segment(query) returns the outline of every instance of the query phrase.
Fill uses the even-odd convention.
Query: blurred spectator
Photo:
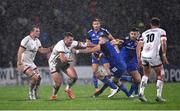
[[[91,20],[95,17],[102,19],[106,26],[112,33],[114,37],[120,38],[127,35],[128,29],[132,26],[137,26],[143,31],[148,27],[149,19],[154,16],[158,16],[161,20],[162,26],[167,32],[168,40],[168,54],[171,64],[177,65],[180,61],[180,50],[176,47],[180,45],[180,30],[180,1],[176,0],[169,1],[165,0],[158,0],[154,1],[150,0],[28,0],[24,1],[20,0],[0,0],[0,46],[0,55],[1,59],[0,63],[0,67],[9,67],[9,61],[12,61],[13,66],[15,67],[16,59],[16,53],[21,40],[28,31],[28,28],[31,24],[40,23],[41,27],[41,40],[44,46],[48,46],[54,44],[62,38],[62,34],[67,31],[71,31],[76,36],[75,39],[83,41],[85,40],[84,34],[91,28],[90,26]],[[79,55],[77,58],[78,65],[86,65],[90,64],[89,56]],[[36,61],[38,65],[47,66],[47,58],[48,57],[44,56],[39,57]]]

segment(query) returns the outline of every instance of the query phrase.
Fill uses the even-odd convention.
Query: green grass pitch
[[[64,86],[59,90],[58,95],[58,100],[54,101],[50,101],[51,90],[51,86],[41,86],[39,90],[39,92],[41,99],[37,100],[31,101],[27,99],[27,95],[28,87],[26,86],[14,86],[0,87],[0,109],[12,110],[20,110],[18,109],[29,110],[37,109],[46,110],[56,110],[60,109],[71,110],[79,110],[77,109],[84,110],[136,110],[140,109],[145,110],[157,110],[155,109],[164,110],[179,110],[180,108],[180,83],[165,83],[164,88],[163,96],[167,99],[167,103],[158,103],[155,101],[156,93],[155,83],[154,83],[147,85],[145,92],[146,98],[147,96],[148,101],[147,103],[143,103],[138,100],[137,98],[135,99],[130,99],[126,97],[124,93],[120,92],[113,97],[114,98],[108,99],[107,97],[109,93],[109,90],[107,90],[101,95],[97,98],[93,98],[91,97],[94,91],[94,90],[93,86],[87,85],[74,85],[73,90],[77,98],[73,100],[69,100],[64,91]]]

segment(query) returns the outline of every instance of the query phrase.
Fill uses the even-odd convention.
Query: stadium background
[[[161,26],[167,31],[168,43],[168,57],[171,65],[177,66],[180,61],[180,50],[178,47],[180,44],[180,4],[180,0],[155,0],[157,1],[149,0],[23,0],[1,0],[0,3],[0,56],[0,67],[7,67],[11,66],[16,67],[16,55],[21,39],[26,36],[29,32],[28,28],[31,24],[38,23],[41,25],[41,34],[40,39],[42,42],[43,46],[47,47],[54,44],[62,38],[62,34],[67,31],[71,32],[75,35],[75,39],[78,40],[84,41],[86,32],[91,28],[91,22],[94,17],[102,18],[103,27],[106,27],[112,34],[116,38],[122,38],[126,36],[130,27],[132,26],[136,26],[140,28],[141,32],[147,29],[149,20],[151,17],[156,16],[161,19]],[[77,65],[90,65],[90,61],[89,56],[79,55],[77,58]],[[47,66],[47,56],[38,54],[36,61],[38,66]]]
[[[122,109],[129,109],[133,110],[138,109],[150,110],[159,109],[163,110],[180,109],[179,102],[179,95],[180,71],[179,62],[180,64],[180,50],[178,47],[180,44],[180,1],[178,0],[0,0],[0,109],[17,109],[15,110],[24,109],[45,109],[43,110],[52,109],[84,109],[88,110],[109,109],[113,110]],[[165,82],[165,86],[163,94],[168,101],[163,104],[154,102],[155,90],[155,83],[150,84],[146,91],[149,102],[144,104],[139,102],[137,99],[131,100],[121,93],[118,93],[113,99],[107,99],[108,91],[99,98],[91,98],[94,88],[90,85],[92,74],[90,67],[91,62],[89,56],[81,54],[77,56],[75,63],[79,78],[78,82],[82,81],[84,85],[75,85],[73,89],[77,97],[75,100],[69,101],[63,91],[64,85],[59,92],[59,100],[53,102],[48,100],[50,95],[52,87],[49,85],[41,85],[40,92],[41,99],[36,101],[28,101],[27,96],[28,87],[27,84],[28,80],[26,76],[17,72],[16,67],[16,55],[20,42],[29,32],[29,27],[33,24],[41,24],[41,32],[40,39],[43,46],[48,47],[62,39],[63,32],[70,31],[75,35],[76,40],[84,41],[86,33],[91,27],[91,22],[94,17],[99,17],[102,21],[103,27],[107,28],[115,38],[121,38],[126,37],[131,26],[139,27],[142,32],[148,28],[149,19],[154,16],[161,18],[161,27],[166,30],[168,39],[168,53],[167,53],[170,65],[166,66],[166,80],[174,83]],[[42,55],[38,53],[35,61],[38,67],[39,65],[42,76],[42,84],[48,84],[52,82],[50,78],[48,67],[47,59],[49,55]],[[155,76],[152,76],[151,80],[155,80]]]

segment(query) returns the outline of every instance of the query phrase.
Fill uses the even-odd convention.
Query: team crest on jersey
[[[100,31],[99,35],[103,35],[105,33],[101,32]]]

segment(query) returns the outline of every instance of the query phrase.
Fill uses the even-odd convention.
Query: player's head
[[[150,23],[151,27],[159,27],[160,25],[160,19],[156,17],[154,17],[152,18]]]
[[[40,33],[40,29],[39,25],[32,25],[30,29],[30,34],[31,36],[36,38],[39,37]]]
[[[136,40],[139,35],[139,29],[135,27],[131,28],[131,29],[129,33],[130,38],[134,40]]]
[[[105,34],[101,35],[99,37],[99,43],[102,44],[108,41],[109,41],[108,36]]]
[[[92,22],[92,26],[94,30],[98,31],[99,30],[101,26],[101,22],[100,19],[95,18]]]
[[[64,33],[64,41],[65,45],[69,47],[69,45],[70,47],[72,43],[74,39],[74,38],[73,34],[71,32],[68,32]]]

